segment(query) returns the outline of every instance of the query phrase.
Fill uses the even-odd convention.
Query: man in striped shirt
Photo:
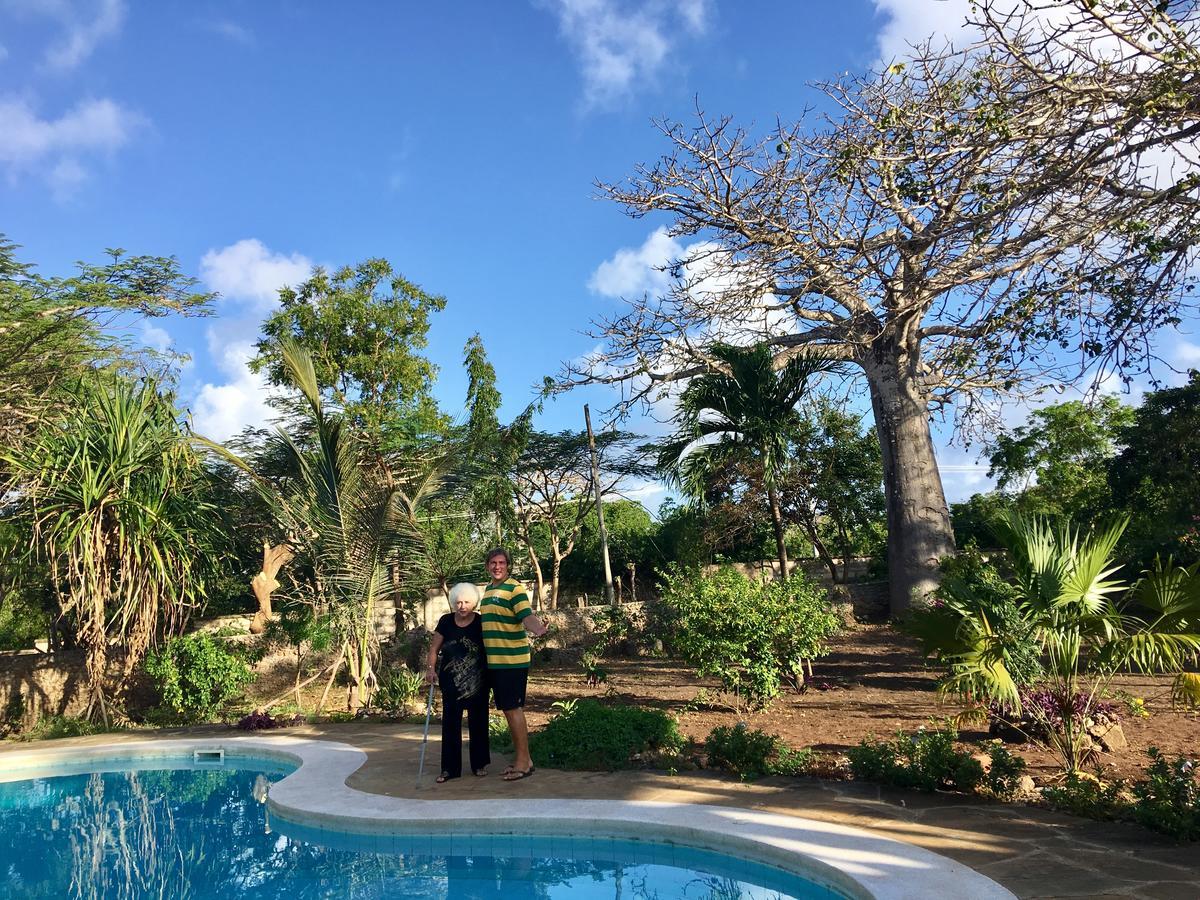
[[[546,625],[533,613],[528,595],[520,581],[510,577],[511,557],[507,549],[497,548],[489,552],[486,565],[491,581],[484,591],[479,610],[482,620],[483,637],[489,676],[497,708],[504,713],[514,745],[514,760],[502,775],[505,781],[514,781],[528,777],[535,772],[528,746],[528,729],[524,709],[530,654],[527,633],[538,637],[546,632]]]

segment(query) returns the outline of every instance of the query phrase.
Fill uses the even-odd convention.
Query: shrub
[[[275,717],[266,712],[260,710],[256,710],[236,722],[236,727],[241,730],[249,731],[274,729],[302,724],[305,719],[300,715]]]
[[[148,655],[144,667],[155,683],[164,704],[178,713],[194,720],[210,720],[229,702],[240,695],[244,686],[253,680],[253,674],[243,657],[206,634],[193,634],[169,639],[162,648]]]
[[[841,622],[833,611],[825,591],[799,574],[779,582],[762,582],[748,578],[727,566],[706,577],[697,569],[686,570],[672,564],[662,574],[662,603],[670,608],[674,622],[672,645],[703,676],[719,678],[723,688],[742,702],[761,707],[776,696],[784,679],[803,680],[802,661],[826,654],[825,641],[840,630]]]
[[[985,779],[982,765],[967,753],[954,749],[958,733],[952,729],[927,731],[923,729],[910,736],[898,734],[896,740],[888,742],[864,741],[849,750],[850,765],[854,778],[927,791],[946,789],[970,793]]]
[[[1102,820],[1120,818],[1127,814],[1127,805],[1120,795],[1126,785],[1120,780],[1106,783],[1086,774],[1071,772],[1059,785],[1043,788],[1042,795],[1051,807],[1078,816]]]
[[[1146,768],[1147,779],[1132,786],[1132,790],[1135,800],[1132,806],[1132,816],[1134,820],[1152,829],[1169,835],[1179,840],[1200,840],[1200,786],[1197,782],[1197,765],[1195,761],[1181,757],[1169,763],[1157,748],[1152,747],[1147,751],[1152,763]]]
[[[21,740],[46,740],[90,735],[105,732],[111,730],[82,718],[56,715],[40,719],[28,730],[21,735]]]
[[[530,735],[530,750],[535,764],[558,768],[592,770],[612,770],[630,767],[636,757],[648,753],[677,753],[683,746],[683,738],[673,717],[661,711],[628,706],[606,706],[594,700],[585,699],[551,719],[544,728]]]
[[[506,719],[501,715],[489,715],[489,745],[491,750],[496,753],[505,754],[511,753],[514,749],[514,745]]]
[[[630,651],[635,629],[632,619],[626,609],[619,605],[607,605],[588,612],[588,616],[593,625],[596,642],[594,649],[601,654],[625,654]]]
[[[944,558],[939,563],[942,581],[930,606],[912,611],[903,624],[904,629],[926,642],[927,651],[951,670],[951,680],[956,674],[954,652],[941,653],[937,642],[928,639],[960,626],[963,609],[977,610],[986,618],[999,646],[1003,648],[1003,663],[1014,681],[1021,689],[1030,686],[1042,675],[1041,650],[1034,632],[1022,618],[1017,602],[1018,593],[984,557],[975,545],[967,545],[957,555]]]
[[[426,688],[425,677],[419,672],[414,672],[406,666],[397,666],[382,677],[373,698],[374,705],[389,715],[400,716],[404,714],[408,704],[421,698]]]
[[[1017,793],[1020,778],[1025,772],[1027,767],[1023,759],[1010,751],[1000,741],[995,741],[989,747],[990,766],[984,778],[983,785],[988,793],[1000,799],[1010,799]]]
[[[746,780],[774,774],[793,775],[805,774],[811,764],[814,754],[810,749],[794,750],[788,748],[778,736],[757,729],[749,730],[743,722],[735,726],[718,726],[712,730],[704,743],[709,765],[725,769]]]

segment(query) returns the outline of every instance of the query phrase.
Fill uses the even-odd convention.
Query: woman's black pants
[[[462,714],[466,711],[468,723],[470,765],[473,772],[487,767],[491,763],[488,728],[488,692],[482,689],[478,694],[464,701],[459,699],[453,691],[443,693],[441,768],[449,777],[459,777],[462,773]]]

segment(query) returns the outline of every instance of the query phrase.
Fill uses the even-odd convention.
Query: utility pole
[[[606,599],[610,605],[616,605],[607,536],[604,520],[598,462],[588,403],[583,405],[591,459],[592,479],[594,489],[598,522],[598,530],[602,552],[604,568]]]

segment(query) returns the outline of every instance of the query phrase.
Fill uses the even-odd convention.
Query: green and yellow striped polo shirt
[[[522,621],[533,612],[524,586],[517,580],[510,579],[500,584],[489,584],[484,588],[483,596],[479,609],[482,620],[483,639],[489,668],[528,668],[530,664],[529,642]]]

